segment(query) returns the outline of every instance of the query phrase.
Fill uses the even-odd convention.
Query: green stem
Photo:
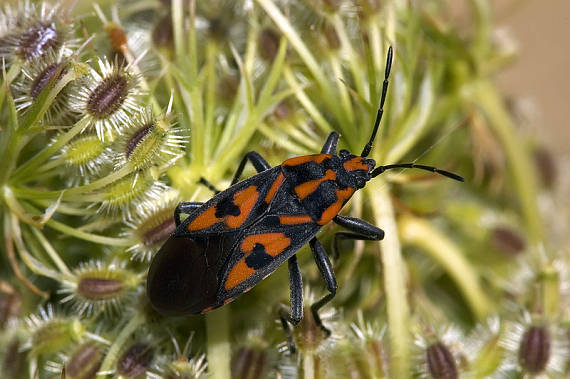
[[[403,259],[397,231],[395,216],[387,184],[379,178],[370,182],[365,189],[371,202],[371,208],[377,225],[381,225],[385,232],[385,238],[379,244],[381,248],[381,258],[384,276],[384,284],[386,295],[389,337],[390,341],[391,371],[393,377],[402,378],[409,377],[410,369],[410,346],[411,340],[409,328],[409,320],[410,314],[406,291],[407,270]]]
[[[46,147],[30,159],[24,164],[16,169],[13,174],[12,178],[14,181],[23,179],[33,177],[32,173],[36,169],[59,150],[68,142],[85,128],[89,120],[86,116],[80,120],[67,132],[59,137],[51,144]]]
[[[487,116],[490,126],[501,142],[507,156],[507,160],[517,193],[530,241],[537,246],[543,241],[543,228],[537,202],[537,187],[534,167],[521,139],[503,102],[495,87],[490,82],[477,82],[468,93]],[[538,255],[540,249],[533,249]]]
[[[207,352],[209,372],[208,378],[219,379],[231,378],[230,371],[231,356],[229,327],[230,321],[230,308],[226,306],[219,309],[206,315],[207,339]]]
[[[482,319],[487,316],[491,307],[491,302],[485,294],[479,283],[479,278],[475,270],[465,258],[460,248],[443,234],[427,222],[406,214],[399,219],[399,226],[400,236],[405,243],[416,246],[422,249],[433,259],[438,262],[455,282],[466,299],[477,318]]]

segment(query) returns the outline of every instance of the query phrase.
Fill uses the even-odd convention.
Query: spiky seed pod
[[[22,69],[22,74],[19,78],[13,85],[14,96],[16,107],[19,112],[24,113],[35,103],[39,95],[49,83],[56,84],[68,70],[70,66],[69,60],[62,55],[61,52],[57,53],[50,51],[45,54],[34,58],[25,63]],[[44,116],[44,121],[48,123],[62,122],[66,122],[73,119],[73,113],[69,105],[69,92],[70,86],[68,83],[58,94],[50,105]]]
[[[183,155],[183,148],[188,139],[182,135],[182,129],[174,126],[170,122],[170,117],[166,116],[162,117],[153,117],[151,109],[147,108],[133,117],[114,145],[114,163],[116,170],[128,164],[136,170],[143,170],[152,166],[160,166],[173,164],[179,158]]]
[[[21,343],[19,337],[13,337],[6,345],[0,349],[5,351],[3,351],[3,357],[1,369],[0,373],[3,378],[12,378],[16,379],[21,377],[22,370],[24,369],[25,359],[25,352],[21,348]]]
[[[279,48],[280,40],[280,36],[274,29],[270,28],[264,28],[259,34],[258,38],[259,52],[261,58],[271,63],[277,54]]]
[[[440,342],[436,342],[427,347],[426,354],[426,360],[429,374],[435,379],[454,379],[458,378],[458,372],[453,355],[452,355],[447,346]]]
[[[551,355],[551,338],[547,329],[543,326],[532,326],[524,332],[520,343],[518,356],[519,362],[524,371],[533,374],[537,374],[543,371],[546,367]]]
[[[31,337],[28,346],[34,355],[44,354],[48,354],[61,351],[72,343],[81,339],[85,332],[85,327],[78,318],[66,318],[54,316],[53,309],[49,306],[41,309],[39,315],[32,315],[28,317],[27,322]]]
[[[20,4],[16,10],[9,10],[5,7],[5,12],[15,19],[10,23],[13,28],[4,39],[4,46],[0,52],[0,56],[9,62],[15,57],[26,61],[43,55],[50,51],[60,51],[66,56],[70,55],[75,41],[70,40],[72,26],[61,21],[60,13],[61,11],[60,5],[54,5],[43,2],[39,6],[29,1],[25,1]]]
[[[161,18],[156,24],[153,29],[152,34],[152,41],[155,47],[162,50],[171,50],[174,45],[174,36],[172,22],[172,16],[170,12],[169,12]]]
[[[388,355],[384,340],[385,328],[379,328],[368,323],[365,324],[359,311],[359,325],[352,324],[351,328],[357,338],[357,343],[353,345],[359,348],[352,351],[353,359],[356,363],[356,367],[360,376],[365,377],[385,377],[387,374],[387,369]]]
[[[326,43],[326,47],[330,50],[335,51],[341,49],[341,42],[337,32],[333,25],[327,22],[323,25],[322,29],[322,33],[324,37],[324,42]]]
[[[197,378],[201,377],[206,370],[208,364],[207,363],[205,354],[198,355],[193,357],[189,357],[193,335],[192,333],[181,351],[181,349],[175,337],[171,338],[174,351],[174,358],[168,356],[163,354],[160,358],[161,361],[157,364],[158,377],[170,379]]]
[[[104,358],[104,350],[102,344],[92,341],[88,341],[78,346],[71,354],[65,365],[65,369],[66,377],[72,379],[88,379],[95,378]]]
[[[178,191],[172,190],[166,192],[155,200],[140,203],[138,210],[133,219],[127,222],[131,229],[124,236],[137,242],[126,251],[131,253],[133,259],[143,261],[149,261],[153,254],[159,249],[162,244],[175,230],[175,225],[173,216],[175,208],[180,201]]]
[[[8,322],[19,313],[21,305],[21,297],[19,293],[8,283],[0,280],[0,331],[2,331]]]
[[[117,362],[116,373],[127,378],[136,378],[146,373],[151,366],[155,353],[154,348],[149,343],[137,342],[130,346],[122,353]]]
[[[152,173],[144,173],[135,172],[122,179],[115,182],[105,188],[102,193],[103,200],[98,210],[98,212],[113,216],[120,213],[124,221],[133,220],[132,210],[139,204],[145,201],[151,201],[160,197],[168,188],[165,184],[157,180]]]
[[[558,170],[555,158],[553,157],[552,152],[545,147],[542,146],[535,149],[533,153],[534,163],[542,183],[546,188],[552,188],[556,182],[558,177]]]
[[[269,360],[266,351],[264,350],[247,347],[241,347],[233,356],[231,365],[232,377],[236,379],[262,378],[266,377],[269,369]]]
[[[565,370],[565,366],[567,363],[567,358],[570,354],[566,331],[540,317],[533,319],[525,312],[523,322],[512,322],[508,330],[503,336],[500,342],[507,352],[507,357],[504,362],[503,367],[503,371],[512,370],[516,370],[525,375],[540,375],[546,377],[560,377]]]
[[[496,226],[492,231],[491,242],[494,248],[499,251],[504,253],[507,256],[513,257],[523,252],[526,247],[526,242],[523,237],[514,230],[510,228],[503,226]]]
[[[418,366],[420,377],[442,379],[451,379],[460,377],[466,369],[464,364],[465,360],[464,351],[465,347],[463,343],[465,337],[461,330],[451,325],[448,325],[435,329],[429,326],[424,328],[421,334],[416,334],[415,341],[416,348],[418,348],[416,358]]]
[[[139,276],[118,264],[113,262],[106,264],[98,261],[82,264],[82,265],[74,271],[73,280],[65,283],[60,292],[68,295],[62,301],[62,303],[71,301],[77,313],[90,315],[95,311],[102,310],[108,312],[112,310],[117,310],[129,297],[140,282]]]
[[[110,158],[107,153],[106,147],[106,143],[100,140],[95,133],[87,133],[81,134],[64,146],[60,154],[54,156],[54,159],[63,159],[68,169],[64,174],[69,181],[71,185],[78,185],[88,183],[94,179],[99,177],[110,168]]]
[[[138,88],[139,76],[130,70],[130,66],[121,67],[104,59],[98,59],[98,70],[92,69],[71,94],[71,106],[89,119],[91,125],[95,128],[100,139],[104,140],[114,133],[120,133],[125,125],[130,123],[132,115],[139,110],[138,98],[141,93]]]

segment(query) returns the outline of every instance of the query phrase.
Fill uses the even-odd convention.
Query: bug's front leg
[[[321,150],[322,155],[323,154],[336,154],[337,147],[339,138],[339,133],[334,131],[330,133]]]
[[[384,231],[373,225],[361,219],[337,215],[332,219],[335,223],[349,230],[349,232],[339,232],[335,234],[333,245],[333,255],[334,259],[338,259],[339,255],[339,240],[343,239],[364,240],[372,240],[376,241],[384,239]]]
[[[311,305],[311,311],[316,324],[323,330],[327,337],[331,334],[330,330],[324,326],[318,312],[323,306],[333,299],[336,294],[337,288],[337,284],[334,272],[326,251],[320,242],[314,237],[309,243],[311,249],[317,266],[326,285],[329,293],[318,301]]]
[[[181,222],[180,218],[180,214],[189,214],[195,209],[204,204],[200,202],[180,202],[176,207],[174,213],[175,224],[177,228],[179,226]]]
[[[250,151],[242,159],[240,163],[232,180],[231,185],[237,183],[243,171],[248,160],[252,163],[258,173],[267,170],[271,168],[268,162],[258,153],[254,151]]]
[[[284,309],[280,309],[280,318],[288,343],[290,352],[295,354],[296,348],[292,338],[291,331],[288,323],[296,325],[303,319],[303,298],[302,279],[296,255],[293,255],[288,261],[290,289],[290,309],[289,313]]]

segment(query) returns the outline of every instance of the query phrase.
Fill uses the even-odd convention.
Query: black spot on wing
[[[216,209],[215,216],[218,218],[222,218],[226,216],[239,216],[240,214],[240,208],[233,203],[233,199],[231,198],[226,198],[222,200],[216,205]]]
[[[273,257],[265,252],[265,247],[259,243],[255,243],[253,250],[245,259],[245,263],[251,268],[257,270],[263,268],[273,260]]]

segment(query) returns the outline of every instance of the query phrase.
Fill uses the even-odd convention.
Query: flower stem
[[[371,207],[377,225],[381,225],[385,232],[385,238],[380,242],[382,263],[384,276],[384,285],[387,299],[388,327],[390,343],[391,371],[393,376],[399,378],[409,377],[410,367],[410,357],[409,308],[406,291],[406,280],[407,274],[401,251],[394,212],[387,184],[379,178],[370,182],[365,189],[371,202]]]
[[[485,294],[479,283],[479,279],[474,269],[464,257],[459,247],[456,245],[442,233],[425,221],[419,219],[409,215],[399,218],[399,225],[400,237],[405,243],[417,246],[421,248],[444,268],[447,273],[452,277],[470,305],[472,310],[479,319],[483,319],[488,314],[491,307],[491,303]]]
[[[219,309],[206,315],[207,337],[207,352],[209,371],[209,378],[216,379],[221,379],[230,378],[230,361],[231,355],[230,346],[229,327],[230,319],[228,306]]]

